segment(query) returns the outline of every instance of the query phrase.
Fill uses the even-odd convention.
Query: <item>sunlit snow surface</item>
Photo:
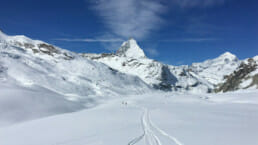
[[[257,136],[258,132],[258,91],[240,91],[235,93],[217,94],[193,95],[170,93],[159,93],[134,96],[123,96],[123,99],[116,99],[109,101],[90,109],[83,110],[78,112],[63,114],[35,120],[29,121],[0,128],[0,144],[3,145],[134,145],[227,145],[253,145],[258,144],[258,140]]]

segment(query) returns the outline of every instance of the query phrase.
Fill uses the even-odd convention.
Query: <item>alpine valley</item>
[[[233,54],[226,52],[215,58],[189,65],[176,66],[164,64],[158,61],[148,58],[134,39],[130,39],[122,44],[120,48],[114,53],[95,54],[89,53],[76,53],[58,47],[39,40],[34,40],[22,35],[14,36],[9,36],[0,30],[0,145],[127,145],[141,144],[156,145],[241,145],[245,144],[253,145],[258,143],[258,130],[257,126],[258,118],[258,56],[240,60]]]

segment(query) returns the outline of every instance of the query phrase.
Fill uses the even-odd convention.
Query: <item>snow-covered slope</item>
[[[1,87],[0,89],[7,93],[1,93],[2,99],[0,103],[10,107],[7,115],[17,112],[14,106],[19,106],[17,103],[23,104],[28,106],[19,109],[34,110],[37,105],[28,105],[33,103],[37,104],[41,99],[56,102],[56,97],[65,102],[69,100],[87,107],[94,105],[102,100],[118,96],[132,94],[141,94],[152,90],[140,79],[136,76],[127,75],[119,72],[103,64],[89,60],[75,53],[70,52],[38,40],[33,40],[23,36],[8,36],[0,32],[0,86],[8,85],[8,87]],[[0,113],[0,118],[6,118],[4,113]],[[19,120],[27,119],[27,117],[16,119]],[[6,98],[12,99],[6,103]],[[6,92],[6,90],[10,90],[10,95]],[[67,110],[70,111],[74,111],[75,109]],[[52,112],[48,110],[44,110],[47,112]]]
[[[85,106],[81,103],[65,99],[65,96],[62,95],[45,88],[38,86],[34,86],[29,88],[17,85],[13,82],[0,82],[0,89],[1,90],[0,97],[0,127],[10,125],[15,123],[44,117],[64,113],[77,111],[85,108]]]
[[[62,58],[68,60],[73,59],[72,53],[66,50],[62,49],[59,48],[52,45],[39,40],[33,40],[23,35],[9,36],[0,31],[0,40],[1,46],[2,48],[6,48],[10,46],[15,47],[18,49],[23,50],[27,53],[30,54],[32,54],[33,57],[39,57],[45,59]],[[14,50],[10,49],[9,48],[10,52],[14,52]]]
[[[203,62],[199,63],[193,63],[190,67],[191,70],[201,77],[205,79],[210,83],[214,85],[216,85],[223,82],[224,78],[224,76],[231,74],[240,64],[241,62],[237,57],[229,52],[225,52],[225,53],[214,59],[207,60]]]
[[[257,91],[252,92],[239,92],[207,95],[209,94],[198,95],[174,94],[164,93],[160,94],[156,93],[138,96],[133,96],[117,99],[94,108],[72,113],[59,115],[22,123],[4,128],[0,128],[0,144],[3,145],[256,145],[258,141],[257,135],[258,133],[258,102]]]
[[[200,76],[191,70],[189,66],[186,65],[182,66],[175,66],[169,65],[169,66],[171,73],[175,75],[178,81],[175,83],[176,90],[180,90],[185,92],[200,93],[209,93],[213,91],[214,85],[209,82],[205,79]]]
[[[53,90],[66,95],[84,96],[105,94],[106,97],[109,94],[135,93],[139,93],[148,87],[141,80],[134,76],[131,76],[120,73],[104,65],[84,58],[74,53],[56,47],[40,41],[35,41],[23,36],[7,36],[7,38],[1,40],[0,47],[0,52],[1,58],[0,60],[2,67],[6,68],[7,77],[15,80],[21,84],[26,86],[35,85],[39,85]],[[31,46],[33,47],[27,47],[27,45]]]
[[[216,91],[219,92],[223,91],[221,92],[233,91],[241,89],[258,89],[258,56],[255,56],[255,57],[247,59],[241,62],[241,63],[234,72],[226,76],[225,77],[225,81],[218,85]]]

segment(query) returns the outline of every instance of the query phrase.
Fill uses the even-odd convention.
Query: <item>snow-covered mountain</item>
[[[248,89],[246,88],[258,89],[258,56],[255,56],[255,57],[247,59],[246,59],[243,61],[241,63],[234,71],[234,72],[224,77],[224,81],[219,84],[216,89],[216,92],[221,92],[233,91],[241,89]]]
[[[2,33],[0,35],[1,40],[0,47],[0,64],[3,71],[2,73],[6,73],[6,79],[12,79],[25,86],[39,85],[69,96],[92,96],[104,94],[106,95],[111,94],[135,93],[139,93],[148,87],[145,83],[135,76],[126,75],[114,70],[106,65],[86,59],[75,53],[62,49],[41,41],[30,39],[24,36],[8,36]],[[112,85],[112,88],[108,87]]]
[[[96,61],[101,62],[119,71],[133,75],[139,76],[142,80],[149,84],[154,88],[168,91],[172,90],[175,91],[198,91],[197,88],[203,92],[207,92],[209,89],[209,84],[205,81],[201,82],[199,78],[195,75],[188,71],[187,67],[183,66],[179,67],[166,65],[154,60],[147,58],[144,53],[142,49],[140,48],[135,40],[131,38],[127,41],[123,43],[121,47],[119,48],[115,54],[89,54],[85,53],[81,55]]]
[[[213,92],[213,90],[227,81],[225,77],[232,74],[235,70],[239,69],[241,63],[246,62],[239,59],[231,53],[227,52],[216,58],[193,64],[189,66],[185,65],[181,66],[177,66],[167,65],[149,58],[145,54],[134,39],[132,38],[122,44],[115,54],[88,54],[90,53],[79,54],[65,50],[39,40],[33,40],[25,36],[8,36],[0,31],[0,45],[1,49],[0,70],[0,80],[13,80],[23,86],[29,86],[38,85],[64,95],[69,99],[77,100],[83,96],[111,96],[120,94],[135,93],[140,93],[150,89],[149,86],[158,89],[168,91],[193,92],[201,93],[206,92]]]
[[[116,54],[82,54],[82,56],[89,58],[98,62],[102,62],[102,63],[106,64],[112,68],[122,72],[125,73],[138,76],[144,81],[148,84],[149,84],[155,88],[159,88],[165,90],[171,90],[171,84],[173,84],[176,82],[176,78],[171,73],[168,66],[154,60],[150,59],[147,58],[144,53],[142,49],[139,47],[134,39],[130,39],[122,44],[122,45],[118,50]]]
[[[122,45],[115,54],[82,54],[82,56],[89,58],[96,61],[101,62],[119,71],[130,74],[138,76],[144,81],[148,84],[155,88],[163,90],[181,91],[200,92],[211,92],[217,84],[222,82],[224,76],[229,74],[233,72],[240,63],[237,58],[233,58],[233,55],[227,52],[219,57],[212,60],[208,60],[202,63],[195,63],[191,66],[174,66],[163,64],[157,61],[147,58],[142,49],[140,48],[135,40],[131,38],[127,41],[122,44]],[[213,70],[220,71],[220,75],[215,75],[215,77],[211,74],[215,71]]]
[[[146,57],[144,52],[139,46],[136,41],[132,38],[131,37],[128,41],[124,42],[121,46],[117,51],[116,54],[120,56],[126,57],[137,58],[144,58]]]
[[[207,60],[203,62],[198,63],[194,63],[188,67],[187,65],[181,66],[175,66],[163,64],[157,61],[147,58],[142,49],[140,48],[135,40],[131,38],[127,41],[123,43],[116,53],[112,54],[89,54],[85,53],[81,55],[83,56],[92,59],[92,60],[106,64],[112,68],[125,73],[138,76],[144,81],[148,84],[155,88],[168,91],[173,90],[171,91],[195,92],[199,93],[208,92],[213,92],[216,87],[220,84],[225,83],[225,76],[229,75],[235,71],[241,64],[242,60],[240,60],[234,55],[229,52],[226,52],[218,57],[213,59]]]
[[[0,94],[0,109],[1,116],[9,116],[4,118],[9,118],[15,120],[20,120],[19,115],[9,115],[15,113],[28,115],[22,119],[31,119],[35,117],[64,112],[75,111],[82,107],[89,107],[98,103],[103,100],[113,97],[131,94],[140,94],[151,91],[150,87],[139,78],[135,76],[124,74],[113,69],[104,64],[87,59],[77,54],[57,47],[41,41],[31,39],[24,36],[8,36],[0,31],[0,80],[1,92],[6,92]],[[32,110],[38,107],[38,114],[30,114],[30,110]],[[23,104],[25,109],[18,108]],[[11,109],[10,106],[18,106]],[[54,112],[50,111],[53,107]]]
[[[225,53],[214,59],[207,60],[203,62],[199,63],[193,63],[190,67],[190,69],[201,77],[205,79],[210,83],[214,85],[216,85],[223,82],[224,78],[225,75],[229,75],[230,74],[240,65],[241,61],[234,55],[229,52],[225,52]]]

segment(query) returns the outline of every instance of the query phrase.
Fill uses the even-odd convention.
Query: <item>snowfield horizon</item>
[[[190,65],[174,66],[165,64],[148,58],[134,39],[130,39],[122,44],[116,53],[104,54],[76,53],[55,46],[39,40],[33,40],[25,36],[9,36],[0,31],[0,145],[145,145],[253,145],[258,144],[258,125],[258,56],[241,60],[228,51],[216,58]]]

